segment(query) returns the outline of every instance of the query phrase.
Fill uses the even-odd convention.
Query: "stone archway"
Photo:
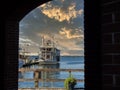
[[[11,0],[11,1],[8,0],[8,2],[5,2],[6,9],[4,9],[3,17],[5,22],[5,43],[5,52],[4,71],[4,90],[17,90],[18,86],[18,47],[19,26],[19,21],[30,11],[37,7],[37,6],[50,0],[29,0],[27,1],[23,0],[19,1],[15,1]],[[85,89],[88,90],[95,90],[100,89],[101,85],[101,71],[100,73],[101,68],[100,50],[100,30],[99,26],[100,26],[99,20],[99,16],[100,10],[98,9],[99,7],[99,3],[98,1],[91,1],[85,0],[85,6],[88,6],[86,7],[85,8],[85,61],[86,59],[85,64],[85,79],[86,77],[85,84]],[[93,30],[93,32],[89,31],[92,30]],[[96,9],[95,9],[97,6],[98,8]],[[95,54],[91,54],[91,52],[93,53]],[[89,11],[92,10],[91,12]],[[96,12],[98,13],[93,13]],[[95,18],[97,19],[92,19]],[[91,22],[92,20],[92,24]],[[90,60],[91,58],[91,62]]]
[[[20,2],[15,2],[11,1],[10,4],[12,5],[8,5],[8,12],[5,13],[6,16],[4,17],[6,18],[5,25],[5,42],[6,40],[5,45],[5,54],[4,71],[4,83],[5,85],[4,90],[17,90],[18,86],[18,76],[17,78],[18,74],[18,46],[19,30],[19,21],[29,12],[33,9],[37,7],[37,6],[46,2],[51,1],[49,0],[38,1],[36,0],[28,0],[30,1],[25,1],[18,3]],[[18,4],[18,6],[16,5],[14,4]],[[10,6],[10,10],[9,8]]]

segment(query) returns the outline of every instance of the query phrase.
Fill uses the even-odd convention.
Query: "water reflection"
[[[42,79],[57,79],[56,75],[57,77],[59,75],[59,71],[55,71],[53,72],[49,71],[45,72],[46,71],[42,71],[40,72],[39,73],[39,78]],[[59,69],[59,64],[55,64],[51,65],[39,65],[39,68],[44,69]]]
[[[40,79],[41,80],[43,81],[40,81],[41,85],[40,86],[43,87],[49,87],[53,86],[52,83],[54,82],[50,81],[46,81],[46,80],[51,79],[57,79],[60,73],[59,71],[46,71],[48,72],[44,71],[38,71],[40,72],[36,71],[38,72],[34,71],[36,72],[31,71],[27,72],[19,72],[19,79],[27,79],[25,78],[30,79],[34,79],[33,82],[34,80],[35,82],[35,85],[33,86],[38,87],[39,85],[38,86],[39,82],[37,81],[35,81],[36,80]],[[59,65],[60,67],[59,63],[57,64],[43,65],[38,65],[40,64],[34,65],[32,65],[24,67],[23,69],[28,69],[26,70],[31,69],[59,69]]]
[[[33,79],[35,78],[34,73],[33,71],[29,71],[29,69],[47,69],[45,68],[49,69],[47,68],[52,69],[84,69],[84,57],[61,57],[61,59],[59,63],[60,64],[46,65],[39,65],[39,64],[27,66],[28,67],[22,67],[22,68],[27,70],[28,68],[28,71],[23,72],[19,72],[18,75],[19,75],[19,79]],[[58,80],[65,79],[69,76],[69,72],[61,71],[56,71],[54,72],[39,72],[39,79],[44,80],[44,82],[40,81],[39,82],[38,84],[40,84],[37,86],[42,87],[52,87],[63,88],[64,86],[64,82],[62,81],[46,81],[45,78],[48,79],[54,79]],[[35,82],[33,81],[19,81],[18,84],[18,88],[34,88],[35,86]],[[81,72],[71,72],[74,78],[75,77],[77,79],[84,79],[84,72],[80,71]],[[84,88],[84,82],[77,82],[77,85],[74,87],[79,88]]]

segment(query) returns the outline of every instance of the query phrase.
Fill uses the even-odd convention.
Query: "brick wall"
[[[103,90],[120,90],[120,0],[102,0],[101,6],[102,8],[102,55],[103,71]]]
[[[0,29],[5,32],[1,33],[4,35],[4,48],[5,46],[4,51],[5,51],[4,53],[4,57],[5,55],[3,62],[4,67],[3,70],[4,70],[2,75],[4,76],[2,77],[0,76],[3,80],[3,83],[2,81],[0,82],[4,84],[5,85],[0,85],[1,86],[5,89],[2,90],[18,90],[18,43],[19,39],[18,41],[19,33],[19,22],[26,14],[32,10],[37,6],[44,2],[50,1],[48,0],[43,0],[43,2],[38,0],[21,0],[15,1],[13,0],[9,1],[11,0],[8,0],[4,1],[0,3],[1,4],[0,6],[5,6],[7,7],[2,7],[2,17],[1,15],[4,24],[0,26],[4,29]]]
[[[6,32],[5,40],[7,41],[5,44],[6,50],[5,54],[5,58],[6,62],[5,60],[4,71],[5,71],[4,74],[4,83],[5,85],[4,90],[17,90],[18,84],[17,80],[18,81],[17,77],[18,79],[18,71],[17,73],[18,69],[18,38],[19,32],[18,27],[19,29],[18,24],[16,21],[12,20],[8,20],[6,23],[6,27],[5,25],[7,31]]]

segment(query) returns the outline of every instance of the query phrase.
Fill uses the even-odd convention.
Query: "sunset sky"
[[[82,0],[53,0],[53,1],[46,3],[37,7],[29,13],[20,21],[19,26],[20,31],[19,34],[19,46],[26,49],[26,51],[33,53],[37,53],[39,51],[39,47],[41,44],[41,37],[44,36],[46,37],[44,38],[49,38],[52,36],[54,36],[57,47],[61,50],[61,55],[79,56],[83,56],[84,54],[84,1]]]

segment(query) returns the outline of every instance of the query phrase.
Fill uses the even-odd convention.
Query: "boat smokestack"
[[[44,46],[44,36],[42,36],[42,46]]]

